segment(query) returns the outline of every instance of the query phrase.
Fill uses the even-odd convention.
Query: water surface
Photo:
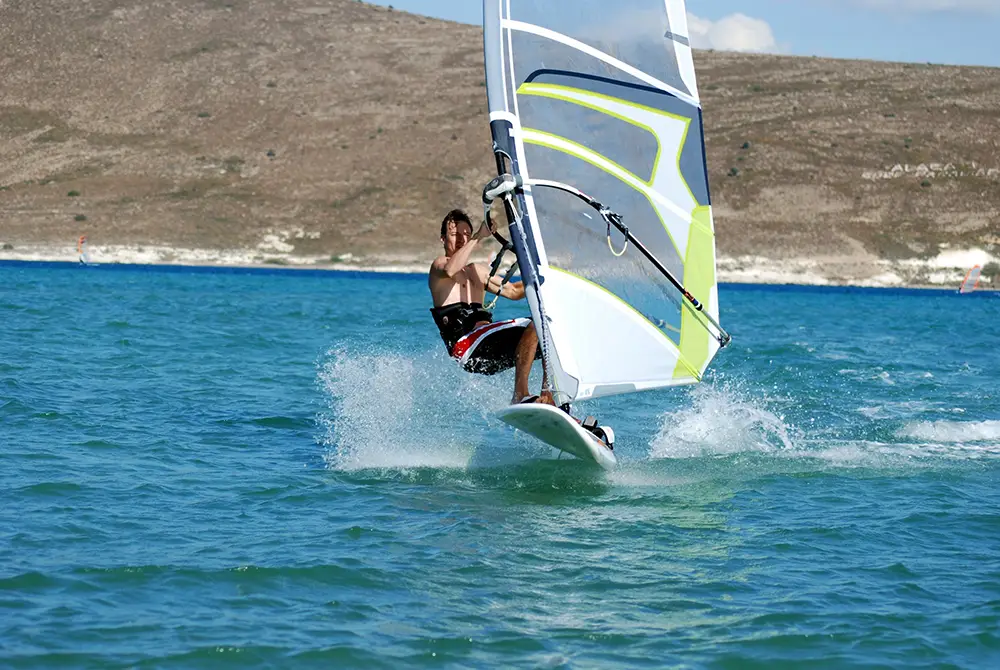
[[[616,428],[620,468],[609,475],[551,456],[491,417],[510,396],[513,376],[471,377],[450,364],[430,318],[427,290],[422,278],[290,273],[223,273],[5,265],[0,268],[0,662],[7,667],[733,667],[989,667],[1000,661],[1000,298],[934,292],[786,290],[762,287],[723,287],[723,321],[735,337],[702,386],[600,400],[580,407]],[[499,316],[521,314],[524,306],[507,303]]]

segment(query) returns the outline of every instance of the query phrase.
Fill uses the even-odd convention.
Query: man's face
[[[472,230],[470,225],[464,222],[458,222],[452,221],[448,224],[443,241],[446,255],[451,256],[456,252],[467,244],[472,234]]]

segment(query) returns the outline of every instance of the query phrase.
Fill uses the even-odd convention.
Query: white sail
[[[714,235],[700,107],[683,0],[484,0],[484,26],[488,96],[498,170],[520,176],[526,184],[516,200],[519,217],[511,232],[554,391],[559,403],[699,381],[720,345]],[[564,192],[530,185],[536,180],[550,180],[576,187],[620,215],[631,236],[642,243],[646,253],[626,244],[624,236],[584,202]],[[695,301],[685,298],[679,283]]]

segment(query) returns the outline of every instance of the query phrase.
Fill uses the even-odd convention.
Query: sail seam
[[[507,50],[510,68],[511,90],[515,115],[519,116],[519,108],[516,89],[517,83],[516,74],[514,68],[514,56],[512,38],[512,31],[508,30],[506,35],[507,39]],[[501,25],[510,20],[511,13],[510,6],[510,0],[506,0],[506,20],[501,16]]]
[[[503,89],[504,107],[505,111],[510,112],[510,106],[508,98],[508,86],[506,68],[506,56],[502,28],[499,42],[500,50],[500,72]],[[503,26],[504,17],[503,14],[503,4],[497,2],[498,23]]]

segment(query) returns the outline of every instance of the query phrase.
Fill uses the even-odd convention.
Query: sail
[[[702,117],[683,0],[484,0],[484,35],[490,119],[499,170],[521,177],[526,182],[516,201],[518,219],[510,229],[535,322],[539,327],[546,367],[559,402],[698,382],[718,349],[718,303],[714,230],[705,157]],[[583,201],[562,191],[530,185],[533,180],[552,180],[578,188],[621,216],[629,232],[704,308],[699,313],[660,269]]]
[[[85,265],[90,264],[90,255],[87,246],[87,239],[86,235],[81,235],[78,240],[78,262]]]
[[[977,265],[968,271],[960,287],[959,292],[963,294],[975,291],[979,283],[981,275],[981,266]]]

